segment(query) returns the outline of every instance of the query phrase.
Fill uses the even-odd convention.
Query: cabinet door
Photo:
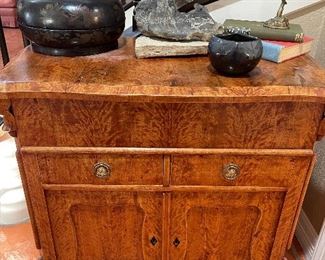
[[[260,192],[242,188],[235,191],[225,191],[215,189],[217,191],[195,192],[173,192],[171,195],[171,211],[170,242],[169,246],[171,259],[220,260],[228,259],[235,260],[241,260],[252,259],[265,260],[270,258],[272,248],[285,196],[285,192],[280,190],[271,191],[266,189],[260,188]]]
[[[57,259],[70,260],[74,259],[79,260],[87,259],[91,260],[112,259],[161,259],[162,249],[162,194],[151,192],[79,191],[57,190],[46,190],[45,194],[54,242]]]
[[[254,151],[240,150],[233,151],[228,150],[206,155],[173,155],[172,160],[171,186],[180,192],[185,190],[190,193],[173,193],[171,202],[173,213],[171,219],[178,226],[171,230],[174,239],[180,233],[187,238],[181,249],[173,247],[171,249],[177,256],[192,259],[192,255],[209,259],[271,259],[279,260],[284,254],[286,249],[290,244],[293,233],[313,164],[313,152],[308,150],[300,151],[258,150]],[[203,225],[200,233],[197,228]],[[178,208],[179,203],[183,203],[182,207]]]

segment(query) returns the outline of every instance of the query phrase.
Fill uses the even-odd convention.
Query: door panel
[[[78,260],[109,259],[161,259],[162,249],[162,193],[134,192],[119,192],[59,191],[47,190],[45,194],[47,202],[52,231],[54,239],[57,259],[74,259]]]
[[[219,260],[230,259],[235,260],[258,259],[269,259],[272,248],[286,193],[283,191],[262,191],[260,192],[207,192],[203,193],[191,192],[173,192],[171,198],[171,215],[170,238],[169,246],[171,259]]]
[[[241,150],[234,151],[228,150],[218,154],[196,155],[172,155],[171,180],[172,186],[181,188],[185,185],[202,186],[203,191],[207,186],[220,190],[221,187],[228,188],[240,192],[240,189],[249,189],[261,187],[276,191],[284,190],[286,194],[282,209],[281,216],[276,226],[278,227],[275,238],[274,246],[271,257],[273,259],[277,259],[284,255],[285,250],[290,245],[292,237],[297,221],[304,196],[305,188],[310,177],[310,169],[313,159],[313,155],[312,151],[306,150],[302,153],[297,151],[288,151],[280,154],[278,150],[275,151],[259,150],[252,152]],[[230,172],[231,166],[235,172]]]

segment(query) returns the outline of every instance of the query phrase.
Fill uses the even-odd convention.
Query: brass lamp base
[[[283,16],[279,17],[275,17],[265,22],[263,25],[266,27],[274,29],[280,29],[284,30],[289,29],[289,21],[287,17]]]

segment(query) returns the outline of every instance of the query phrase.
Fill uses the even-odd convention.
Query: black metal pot
[[[33,50],[40,53],[52,55],[65,56],[72,56],[96,54],[114,49],[118,47],[117,40],[124,30],[125,22],[125,16],[123,8],[119,0],[63,0],[59,1],[47,0],[18,0],[17,6],[18,14],[18,23],[23,33],[32,43]]]
[[[224,34],[213,36],[210,41],[208,49],[209,51],[209,56],[211,63],[215,69],[219,72],[223,74],[230,75],[237,75],[244,74],[249,72],[255,68],[259,62],[262,56],[263,48],[261,40],[255,37],[243,34],[234,33],[236,34]]]

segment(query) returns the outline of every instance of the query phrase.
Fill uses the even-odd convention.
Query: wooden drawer
[[[216,154],[194,155],[172,155],[171,185],[194,185],[217,186],[241,186],[288,187],[299,183],[299,186],[305,178],[312,158],[312,151],[308,151],[300,153],[291,152],[288,156],[283,151],[272,151],[274,152],[262,151],[249,152],[242,150],[237,153],[230,152],[230,154],[226,151]]]
[[[42,183],[51,184],[84,184],[107,185],[161,185],[163,177],[163,155],[139,155],[117,154],[105,154],[99,153],[83,154],[71,152],[62,154],[54,153],[40,154],[36,155],[38,160],[39,172]],[[102,177],[97,175],[104,174],[108,175]]]
[[[227,149],[231,148],[244,149],[312,149],[317,136],[318,125],[322,117],[324,109],[322,104],[308,103],[243,103],[216,104],[138,103],[125,103],[102,101],[30,99],[18,99],[12,101],[16,121],[19,141],[22,146],[59,147],[118,147],[169,148],[188,148]]]

